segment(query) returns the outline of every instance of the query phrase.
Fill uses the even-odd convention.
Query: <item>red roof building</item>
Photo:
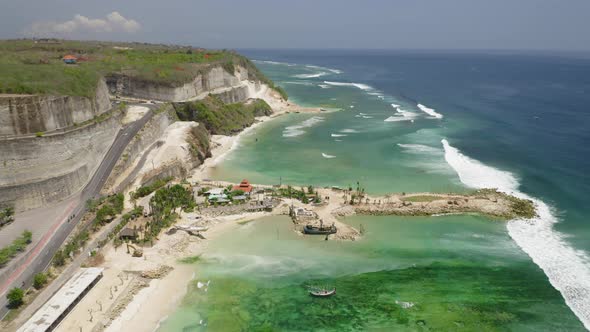
[[[250,193],[253,189],[253,187],[249,182],[249,181],[245,179],[241,181],[241,182],[239,185],[233,186],[232,190],[235,191],[240,190],[246,193]]]
[[[67,64],[75,64],[78,58],[72,55],[66,55],[61,59]]]

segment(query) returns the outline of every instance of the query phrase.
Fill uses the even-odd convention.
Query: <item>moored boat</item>
[[[324,227],[320,226],[320,227],[309,225],[305,225],[303,231],[305,234],[316,235],[325,235],[334,234],[337,232],[337,228],[333,225],[332,225],[328,227]]]

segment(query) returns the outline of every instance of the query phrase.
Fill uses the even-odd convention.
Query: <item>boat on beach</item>
[[[305,225],[303,231],[305,234],[316,235],[325,235],[334,234],[337,232],[337,228],[333,225],[326,227],[321,226]]]

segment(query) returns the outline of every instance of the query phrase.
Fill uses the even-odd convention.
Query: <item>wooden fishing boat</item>
[[[320,289],[314,288],[309,290],[310,295],[311,295],[315,297],[329,297],[335,294],[336,294],[336,288],[334,288],[330,290],[324,289]]]
[[[320,226],[320,227],[309,225],[305,225],[303,231],[305,234],[316,235],[325,235],[334,234],[337,232],[337,228],[333,225],[328,227],[324,227]]]

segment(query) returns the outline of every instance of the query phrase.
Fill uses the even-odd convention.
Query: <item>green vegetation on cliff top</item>
[[[255,120],[255,117],[268,115],[272,114],[272,109],[264,100],[258,99],[244,102],[229,104],[225,104],[216,96],[211,95],[202,100],[189,103],[176,105],[176,111],[180,120],[185,121],[195,121],[204,125],[208,131],[212,134],[230,135],[236,133],[253,124]]]
[[[232,51],[199,49],[190,47],[136,43],[121,43],[90,41],[71,41],[59,40],[47,42],[28,40],[1,40],[0,45],[0,93],[27,94],[49,94],[93,97],[99,77],[119,74],[165,85],[175,87],[191,81],[199,74],[206,73],[215,65],[221,65],[226,71],[234,73],[235,65],[245,67],[249,72],[249,79],[263,82],[275,89],[286,99],[286,93],[260,72],[249,59]],[[76,65],[63,64],[62,57],[69,54],[79,57]]]

